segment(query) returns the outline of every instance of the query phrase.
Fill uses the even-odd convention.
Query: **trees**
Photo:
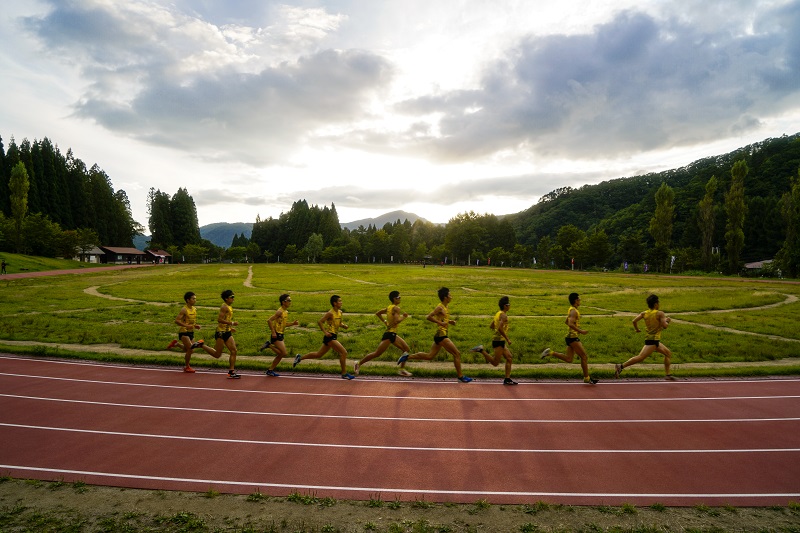
[[[784,243],[776,258],[781,269],[790,277],[796,277],[800,276],[800,170],[799,168],[797,174],[791,181],[791,189],[782,196],[781,201],[781,211],[783,219],[785,223],[786,230]]]
[[[649,227],[649,231],[655,242],[655,249],[651,250],[648,256],[650,261],[656,265],[660,271],[666,270],[666,264],[672,239],[673,224],[675,207],[674,202],[675,195],[674,190],[665,183],[662,184],[655,195],[655,199],[656,205],[653,217],[650,220]]]
[[[701,250],[702,261],[706,271],[711,269],[712,250],[714,233],[716,216],[715,215],[714,198],[718,185],[718,181],[713,174],[706,184],[705,189],[705,195],[698,205],[698,224],[701,234],[702,243]]]
[[[9,181],[10,203],[12,218],[14,222],[15,238],[15,245],[17,253],[21,253],[22,249],[22,236],[23,222],[28,210],[28,194],[30,186],[26,169],[24,163],[20,162],[14,166],[11,173],[11,177]]]
[[[311,262],[316,263],[317,257],[320,256],[324,248],[323,243],[323,236],[318,233],[312,233],[309,237],[304,249],[308,257]]]
[[[729,273],[736,273],[739,269],[739,260],[744,244],[744,237],[743,226],[747,208],[745,204],[744,185],[744,179],[748,171],[747,163],[743,160],[735,162],[731,170],[732,183],[729,190],[725,197],[725,208],[727,219],[725,237],[729,268]]]

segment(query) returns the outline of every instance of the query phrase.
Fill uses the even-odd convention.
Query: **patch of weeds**
[[[396,523],[391,523],[393,524],[390,524],[387,530],[388,533],[405,533],[406,529],[404,525]]]
[[[330,524],[327,524],[322,526],[320,530],[321,533],[340,533],[340,529]]]
[[[381,499],[380,494],[373,496],[371,494],[370,498],[367,503],[367,506],[373,508],[378,508],[383,506],[384,504],[383,500]]]
[[[378,531],[378,526],[373,522],[368,522],[364,524],[364,531]]]
[[[315,504],[319,502],[319,500],[314,493],[310,494],[302,494],[298,492],[293,492],[287,497],[287,501],[295,503],[299,503],[305,505],[311,505]]]
[[[773,511],[778,512],[782,514],[784,513],[784,508],[781,506],[768,506],[766,509]]]
[[[65,481],[64,483],[63,479],[59,479],[50,483],[49,484],[49,489],[54,491],[60,489],[65,486]]]
[[[729,504],[723,507],[724,510],[732,514],[738,514],[739,510],[734,506]]]
[[[800,512],[800,503],[798,502],[790,501],[788,504],[788,509],[793,512],[796,513]]]
[[[3,475],[4,476],[0,476],[0,483],[4,483],[10,481],[14,480],[13,479],[11,476]]]
[[[153,496],[158,499],[164,500],[167,496],[166,492],[162,490],[158,490],[153,492]]]
[[[546,502],[538,501],[532,505],[526,504],[523,505],[522,509],[524,513],[534,515],[539,513],[550,509],[550,506]]]
[[[700,504],[693,507],[695,510],[703,514],[707,514],[707,515],[716,517],[721,515],[720,511],[703,504]]]
[[[485,499],[480,499],[475,502],[471,507],[467,508],[467,514],[474,515],[484,511],[490,508],[491,504]]]
[[[664,512],[668,509],[667,508],[666,506],[660,503],[654,503],[649,506],[650,509],[657,512]]]
[[[212,488],[209,488],[204,494],[203,492],[203,496],[207,498],[215,498],[217,497],[221,494]]]
[[[412,504],[412,508],[419,509],[428,509],[434,507],[435,503],[427,502],[423,496],[421,500],[415,500]]]
[[[331,507],[337,504],[337,500],[334,498],[330,497],[326,497],[324,498],[318,499],[317,503],[322,507]]]
[[[396,510],[401,508],[402,507],[402,503],[400,500],[396,499],[391,502],[390,502],[386,505],[391,509]]]
[[[84,493],[88,491],[88,487],[85,482],[81,481],[76,481],[72,483],[72,485],[73,490],[77,493]]]
[[[539,530],[539,526],[531,523],[526,523],[520,526],[520,532],[523,533],[531,533],[538,532]]]
[[[258,490],[255,491],[257,492],[252,493],[247,496],[246,501],[251,502],[259,502],[264,500],[268,498]]]
[[[180,527],[180,531],[205,531],[207,527],[204,520],[200,517],[190,512],[180,512],[170,516],[160,516],[155,518],[156,523],[160,525],[171,525]]]
[[[634,505],[632,504],[627,503],[623,503],[620,508],[622,514],[627,514],[634,515],[638,513],[638,511]]]

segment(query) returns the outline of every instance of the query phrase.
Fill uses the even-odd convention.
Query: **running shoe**
[[[278,377],[281,375],[276,372],[273,370],[269,369],[264,373],[268,376],[273,377]]]
[[[518,383],[514,381],[510,378],[505,378],[503,382],[504,385],[518,385]]]
[[[168,345],[166,349],[169,350],[170,350],[175,347],[178,343],[178,340],[173,339]]]
[[[479,353],[484,351],[484,346],[482,345],[478,345],[470,349],[471,352]]]
[[[623,368],[621,364],[615,364],[615,378],[619,378]]]
[[[294,358],[293,364],[293,368],[297,366],[301,361],[302,355],[300,354],[296,354],[296,355]]]
[[[665,376],[665,379],[669,381],[677,381],[677,378],[670,374],[669,374]]]
[[[191,348],[194,349],[198,348],[204,345],[204,339],[203,341],[202,339],[192,343]]]
[[[266,349],[271,345],[271,341],[267,340],[269,341],[264,342],[258,350],[258,351],[262,351]]]
[[[463,383],[468,383],[473,381],[473,379],[469,377],[465,376],[460,376],[462,377],[458,377],[458,380]]]
[[[540,358],[543,359],[547,358],[550,354],[551,353],[551,349],[550,348],[546,348],[541,354]]]
[[[355,378],[355,376],[351,374],[347,373],[341,375],[342,379],[351,380]]]
[[[594,378],[588,377],[586,378],[584,378],[584,383],[587,384],[595,385],[600,381]]]
[[[406,352],[404,352],[400,357],[397,362],[398,365],[405,363],[408,359],[409,358],[409,354]]]
[[[188,365],[186,365],[183,370],[184,372],[189,373],[195,373],[195,370],[191,367]]]
[[[399,375],[405,377],[410,377],[414,375],[410,372],[404,369],[400,369],[398,372]]]
[[[227,376],[228,379],[240,379],[241,376],[233,370],[229,370]]]
[[[354,365],[354,373],[357,377],[359,375],[360,369],[360,363],[358,362],[357,361]]]

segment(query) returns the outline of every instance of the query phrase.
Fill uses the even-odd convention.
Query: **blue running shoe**
[[[397,362],[398,365],[405,363],[408,359],[409,358],[409,354],[406,352],[404,352],[400,357]]]
[[[473,379],[469,377],[465,376],[462,376],[458,378],[459,381],[463,383],[468,383],[473,381]]]
[[[264,373],[268,376],[273,377],[278,377],[281,375],[279,374],[273,370],[268,370]]]
[[[351,374],[347,373],[341,375],[342,379],[351,380],[355,378],[356,377]]]
[[[301,354],[296,354],[296,356],[294,358],[293,364],[293,368],[297,366],[300,363],[302,356]]]

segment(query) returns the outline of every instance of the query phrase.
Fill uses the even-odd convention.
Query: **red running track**
[[[135,367],[0,355],[0,475],[137,488],[287,495],[296,492],[335,498],[464,502],[531,503],[538,501],[584,505],[652,504],[677,505],[785,505],[800,498],[800,379],[717,380],[668,382],[623,380],[591,386],[576,382],[530,382],[507,388],[498,381],[472,382],[358,378],[353,381],[288,373],[279,378],[244,373],[241,380],[226,380],[223,370],[186,374],[173,369]]]

